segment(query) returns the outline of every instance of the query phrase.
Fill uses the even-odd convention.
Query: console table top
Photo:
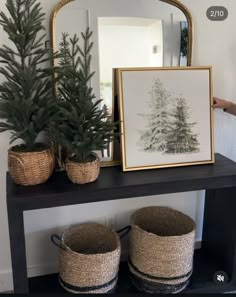
[[[19,186],[15,184],[8,173],[7,176],[7,198],[8,202],[15,203],[25,210],[45,208],[69,205],[127,198],[181,192],[232,187],[236,186],[236,163],[219,154],[216,154],[216,160],[215,164],[160,169],[130,172],[123,172],[120,166],[101,169],[101,173],[97,181],[93,183],[84,185],[76,185],[69,181],[65,172],[55,172],[49,181],[44,184],[36,186],[28,187]]]

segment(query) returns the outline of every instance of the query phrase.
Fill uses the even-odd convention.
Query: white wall
[[[138,18],[114,18],[101,18],[100,17],[98,27],[99,53],[100,83],[110,83],[110,86],[103,87],[103,91],[100,92],[99,97],[103,99],[103,103],[107,105],[112,110],[113,95],[112,86],[112,78],[113,76],[112,69],[122,67],[159,67],[163,66],[163,39],[162,20],[154,20]],[[158,52],[153,54],[153,47],[158,45]]]
[[[159,47],[162,47],[162,26],[159,20],[156,25],[150,26],[141,25],[137,26],[123,25],[103,25],[99,26],[99,40],[100,62],[100,80],[103,82],[112,82],[112,68],[127,67],[146,67],[163,66],[163,58],[160,54],[153,57],[152,49],[154,44],[158,44]],[[151,34],[155,28],[155,34]]]
[[[117,214],[117,227],[125,225],[128,221],[129,212],[146,205],[158,204],[167,205],[183,211],[195,218],[199,226],[198,231],[198,240],[201,236],[201,224],[203,209],[202,191],[197,193],[190,193],[170,195],[159,197],[151,197],[139,198],[136,200],[129,199],[104,203],[100,203],[47,210],[36,211],[30,212],[25,214],[25,223],[27,247],[27,259],[30,275],[35,275],[39,273],[55,271],[56,251],[49,241],[49,236],[52,231],[57,231],[72,223],[82,222],[92,220],[102,220],[104,216],[108,217]],[[206,9],[213,4],[211,0],[181,0],[192,12],[195,25],[194,54],[193,65],[214,65],[214,94],[225,98],[229,98],[236,102],[235,84],[236,76],[236,61],[235,57],[236,47],[236,19],[234,19],[233,12],[236,8],[236,4],[235,0],[218,0],[216,5],[225,5],[229,11],[229,18],[224,22],[211,22],[206,19]],[[8,228],[7,226],[5,174],[7,169],[7,153],[9,134],[0,134],[0,180],[1,184],[0,201],[0,291],[8,290],[12,288],[11,277],[11,266],[9,246]],[[235,160],[236,158],[236,118],[216,110],[216,150]],[[47,27],[49,20],[49,15],[58,0],[41,0],[45,11],[47,14]],[[2,44],[7,42],[4,34],[0,33],[0,43]],[[4,5],[4,1],[0,1],[0,10],[5,10]]]

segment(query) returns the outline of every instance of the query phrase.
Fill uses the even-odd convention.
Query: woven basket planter
[[[100,162],[98,158],[98,156],[95,161],[84,163],[80,163],[67,160],[65,165],[68,178],[74,183],[79,184],[83,184],[90,183],[96,181],[99,175],[100,171]]]
[[[34,152],[16,152],[9,148],[8,155],[8,169],[11,176],[16,184],[26,186],[31,186],[41,184],[47,181],[51,176],[54,170],[55,166],[55,159],[54,154],[52,148],[49,148],[42,151]]]
[[[69,292],[77,294],[94,293],[109,293],[114,291],[117,283],[121,249],[120,244],[120,239],[117,233],[108,227],[98,224],[92,223],[87,224],[83,224],[65,230],[60,239],[56,235],[52,235],[52,239],[53,243],[60,247],[59,258],[59,280],[62,287]]]
[[[148,207],[139,210],[133,214],[131,218],[132,224],[132,228],[130,242],[130,248],[129,267],[131,279],[134,286],[139,290],[148,293],[177,293],[183,290],[188,284],[192,274],[196,224],[191,218],[180,212],[166,207]]]

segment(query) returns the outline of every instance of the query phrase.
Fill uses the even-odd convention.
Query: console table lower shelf
[[[228,282],[218,283],[214,281],[214,276],[217,271],[221,271],[222,267],[217,259],[212,258],[201,250],[196,250],[194,258],[194,269],[190,284],[188,286],[182,293],[219,293],[230,292],[236,289],[229,278]],[[58,273],[49,275],[31,278],[29,280],[29,287],[30,293],[42,293],[53,294],[58,293],[62,294],[67,292],[59,285],[58,279]],[[138,294],[139,292],[133,287],[132,282],[129,275],[128,266],[127,262],[122,262],[120,266],[118,284],[115,293],[121,294],[128,293],[132,294],[133,293]]]

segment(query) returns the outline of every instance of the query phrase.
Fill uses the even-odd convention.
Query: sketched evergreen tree
[[[137,144],[141,150],[153,152],[154,151],[164,151],[166,148],[166,138],[168,130],[169,122],[169,115],[167,106],[170,101],[170,95],[164,86],[160,79],[155,79],[152,89],[150,93],[150,98],[149,107],[151,111],[149,114],[138,114],[143,117],[144,117],[147,122],[145,131],[139,131],[141,135],[139,140]]]
[[[177,105],[174,111],[173,116],[174,119],[168,132],[166,140],[166,148],[165,153],[191,153],[199,151],[199,147],[198,134],[193,134],[192,129],[197,123],[188,123],[189,117],[189,109],[186,100],[183,98],[179,98],[177,101]]]

